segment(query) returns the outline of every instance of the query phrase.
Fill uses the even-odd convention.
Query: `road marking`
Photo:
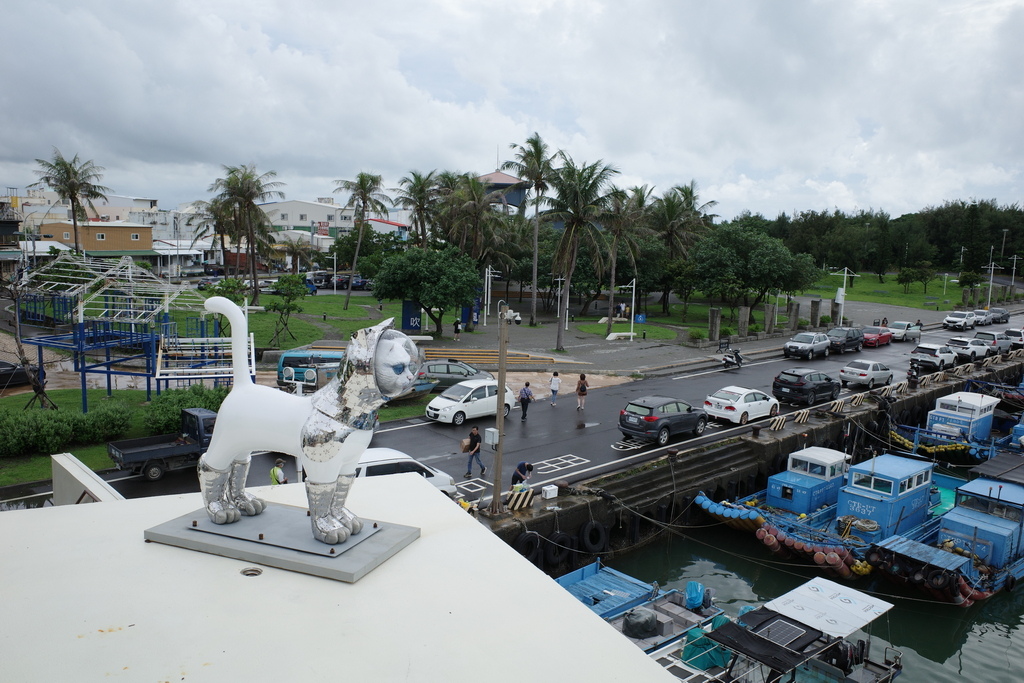
[[[717,368],[713,369],[669,378],[673,380],[678,380],[690,378],[698,376],[706,375],[724,372],[730,372],[736,369],[734,368]],[[781,362],[790,359],[779,358],[755,362],[749,362],[745,363],[744,367],[750,367]]]

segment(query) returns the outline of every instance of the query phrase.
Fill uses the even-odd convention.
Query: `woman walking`
[[[577,410],[584,410],[585,406],[586,397],[589,385],[585,374],[581,374],[576,386],[575,392],[577,396]]]

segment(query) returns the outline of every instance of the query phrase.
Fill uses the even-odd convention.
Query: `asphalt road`
[[[894,381],[905,379],[914,343],[895,343],[882,347],[806,361],[783,358],[781,354],[748,362],[740,369],[711,368],[695,372],[624,383],[590,391],[584,412],[575,410],[575,396],[562,396],[554,408],[544,398],[531,405],[526,423],[521,421],[518,406],[506,420],[502,477],[503,487],[507,487],[516,464],[525,460],[535,465],[531,483],[535,488],[562,480],[574,482],[655,458],[668,448],[712,442],[724,436],[750,432],[750,427],[712,421],[702,437],[684,437],[663,447],[622,437],[618,429],[618,412],[632,398],[654,394],[674,396],[701,407],[705,396],[725,386],[736,385],[764,390],[770,394],[773,377],[786,368],[808,365],[828,372],[838,379],[838,370],[853,359],[868,358],[887,364],[894,372]],[[375,436],[371,446],[396,448],[453,476],[461,493],[469,500],[490,497],[492,471],[485,482],[475,469],[473,479],[463,479],[467,457],[460,452],[460,443],[474,424],[482,430],[495,425],[493,418],[470,420],[461,427],[432,422],[424,417],[384,423]],[[194,469],[169,472],[157,483],[114,472],[108,479],[128,498],[199,491]],[[273,456],[258,453],[254,456],[248,480],[251,485],[267,485]],[[922,342],[942,342],[954,335],[946,330],[924,332]],[[482,457],[490,469],[495,455],[485,445]],[[852,385],[839,395],[845,398],[866,388]],[[294,482],[294,463],[289,460],[285,471]],[[802,408],[783,404],[783,414]]]

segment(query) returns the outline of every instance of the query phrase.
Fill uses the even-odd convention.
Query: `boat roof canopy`
[[[823,578],[818,577],[765,604],[767,608],[777,612],[835,637],[845,637],[860,629],[892,608],[892,604],[848,587]]]
[[[790,458],[797,457],[812,462],[824,465],[829,465],[847,460],[851,457],[837,450],[816,446],[811,446],[791,453]]]
[[[923,471],[932,470],[933,463],[926,461],[917,461],[889,454],[884,454],[850,467],[851,472],[869,473],[900,480]]]
[[[1005,453],[996,456],[976,466],[970,470],[973,477],[986,477],[1012,483],[1024,485],[1024,459],[1016,454]]]
[[[957,490],[961,492],[1003,501],[1020,506],[1024,506],[1024,486],[1017,484],[983,478],[979,478],[962,485]]]

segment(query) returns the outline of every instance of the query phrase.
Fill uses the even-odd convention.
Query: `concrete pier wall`
[[[859,407],[846,402],[838,413],[819,409],[810,411],[805,423],[796,422],[792,413],[781,428],[773,431],[766,423],[750,427],[748,434],[689,449],[684,441],[647,463],[585,482],[551,500],[535,502],[532,509],[514,513],[505,519],[487,521],[495,533],[554,575],[593,560],[596,555],[635,545],[663,523],[686,525],[700,520],[691,503],[700,490],[716,500],[746,495],[765,488],[769,476],[784,469],[789,453],[814,444],[848,451],[851,444],[856,462],[871,457],[873,449],[884,452],[886,444],[874,434],[887,419],[879,401],[866,394]],[[911,387],[904,383],[872,392],[879,397],[891,391],[889,413],[901,424],[923,419],[938,398],[963,389],[968,378],[1016,386],[1024,369],[1024,361],[1017,358],[977,369],[963,376],[928,377],[920,387]],[[540,538],[527,536],[534,531]]]

